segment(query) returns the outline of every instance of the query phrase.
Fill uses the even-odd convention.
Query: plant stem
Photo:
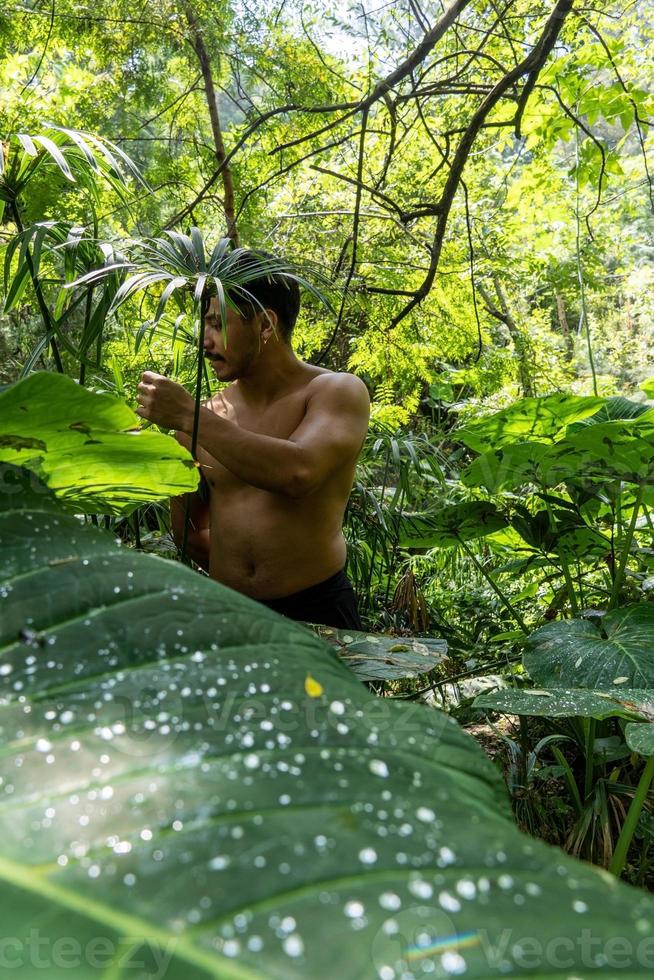
[[[498,597],[510,614],[515,620],[523,632],[528,635],[529,631],[521,615],[517,612],[503,592],[486,571],[471,550],[461,538],[457,538],[459,543],[480,573],[489,584]]]
[[[626,861],[628,851],[633,837],[654,776],[654,756],[649,756],[645,768],[641,776],[615,848],[611,862],[608,870],[618,877],[622,874]]]
[[[379,524],[376,524],[371,547],[371,552],[367,585],[367,596],[369,604],[370,602],[370,593],[374,571],[374,567],[377,551],[377,545],[379,537]],[[387,447],[386,454],[385,465],[382,483],[380,505],[380,509],[384,508],[385,495],[389,471],[390,461],[390,451]]]
[[[140,550],[142,549],[140,534],[140,518],[139,509],[137,508],[133,513],[130,518],[132,524],[132,528],[134,536],[134,542],[136,550]]]
[[[529,728],[527,720],[524,715],[519,716],[520,738],[520,745],[521,749],[520,756],[520,777],[523,789],[526,791],[528,787],[528,769],[529,739]]]
[[[93,287],[91,286],[88,291],[85,302],[85,308],[83,334],[86,333],[91,316],[92,311]],[[79,383],[81,386],[85,386],[86,372],[86,362],[85,357],[86,353],[86,349],[81,351],[79,379]]]
[[[82,333],[83,338],[86,334],[92,313],[92,305],[94,289],[95,287],[91,285],[87,293],[85,301],[84,324]],[[87,348],[85,347],[80,353],[80,361],[79,384],[84,387],[86,376],[86,358]],[[91,205],[93,217],[93,230],[94,240],[98,239],[98,222],[95,208]],[[138,516],[137,518],[137,529],[138,527]]]
[[[594,396],[598,397],[598,385],[590,334],[590,326],[587,311],[586,294],[581,255],[581,245],[580,241],[581,233],[580,215],[579,160],[579,130],[576,128],[576,205],[575,209],[576,227],[576,257],[577,275],[580,291],[580,302],[581,310],[579,324],[579,333],[585,324],[588,356],[592,379]]]
[[[200,322],[199,329],[198,360],[196,382],[194,415],[191,444],[191,453],[194,459],[196,458],[197,440],[199,424],[199,416],[201,404],[204,358],[203,347],[205,327],[205,318],[208,305],[207,299],[203,292],[199,305]],[[186,493],[183,534],[181,552],[181,562],[188,564],[187,555],[188,533],[190,517],[191,493]]]
[[[553,746],[552,751],[555,758],[564,771],[564,778],[566,782],[574,808],[578,817],[580,817],[583,811],[583,805],[574,775],[570,766],[564,755],[558,747]]]
[[[25,257],[41,315],[45,325],[47,334],[50,338],[50,344],[55,365],[58,372],[64,374],[64,370],[55,336],[55,325],[44,297],[40,280],[35,271],[29,246],[25,248]],[[15,223],[20,235],[25,231],[21,218],[17,201],[12,201],[12,209]]]
[[[610,609],[615,608],[618,602],[621,589],[635,531],[637,520],[644,494],[645,483],[639,484],[628,530],[624,540],[619,567],[614,580],[609,605]]]
[[[573,616],[577,616],[579,612],[579,608],[576,594],[567,558],[565,557],[563,548],[557,543],[557,554],[560,561],[563,574],[570,603],[570,608]],[[554,514],[553,510],[549,501],[545,501],[551,524],[555,533],[558,533],[558,523]]]
[[[398,556],[398,535],[396,532],[393,537],[391,555],[391,560],[387,568],[387,583],[384,600],[384,607],[387,608],[389,603],[391,586],[393,579],[391,567],[396,568]],[[406,492],[404,486],[402,486],[399,498],[395,508],[396,512],[400,513],[403,506]]]
[[[596,720],[592,718],[582,720],[585,733],[585,767],[584,790],[584,800],[588,801],[593,791],[594,779],[594,748],[596,728]]]

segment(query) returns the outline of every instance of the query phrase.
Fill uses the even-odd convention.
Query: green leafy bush
[[[602,975],[648,976],[654,931],[653,900],[519,833],[512,823],[497,772],[472,739],[442,712],[374,698],[322,641],[260,605],[174,563],[121,548],[111,535],[69,517],[30,473],[5,469],[0,498],[1,600],[4,608],[0,637],[0,880],[4,931],[27,976],[35,926],[50,978],[107,976],[141,964],[139,976],[175,978],[353,977],[413,975],[424,967],[441,976],[554,976],[561,947],[574,973],[591,968]],[[55,942],[68,938],[66,967]],[[101,941],[102,967],[89,954]]]

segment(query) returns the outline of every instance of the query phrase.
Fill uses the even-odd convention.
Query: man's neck
[[[247,373],[236,381],[239,393],[246,402],[264,404],[274,401],[292,387],[302,373],[305,366],[296,356],[290,345],[273,338],[262,350],[260,355],[252,365]]]

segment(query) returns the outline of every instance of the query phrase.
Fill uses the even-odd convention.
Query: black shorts
[[[288,596],[269,600],[261,600],[263,605],[291,619],[311,623],[355,630],[363,630],[359,615],[357,600],[351,583],[344,571],[344,569],[322,582]]]

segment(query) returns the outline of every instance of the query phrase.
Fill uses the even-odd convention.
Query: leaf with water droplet
[[[306,675],[304,686],[306,694],[312,698],[319,698],[323,693],[323,688],[321,684],[310,675]]]
[[[122,936],[140,936],[138,960],[167,952],[166,980],[269,978],[328,980],[335,976],[371,976],[406,954],[406,938],[417,937],[420,973],[488,977],[487,949],[504,943],[506,924],[543,944],[564,934],[574,943],[570,971],[585,975],[571,900],[586,905],[599,934],[623,936],[635,945],[652,930],[654,902],[562,854],[517,832],[498,770],[452,719],[432,708],[375,698],[329,647],[300,626],[178,564],[117,547],[112,535],[50,510],[24,511],[17,522],[15,502],[3,510],[0,484],[0,590],[10,596],[0,620],[0,730],[0,900],[5,934],[22,937],[35,922],[61,921],[82,946],[92,937],[111,943],[117,958]],[[525,976],[516,942],[503,951],[509,976]],[[18,634],[25,627],[47,638],[44,648],[27,643]],[[307,683],[328,691],[330,700],[307,701]],[[76,560],[52,565],[51,560],[73,555]],[[618,697],[638,694],[621,688]]]

